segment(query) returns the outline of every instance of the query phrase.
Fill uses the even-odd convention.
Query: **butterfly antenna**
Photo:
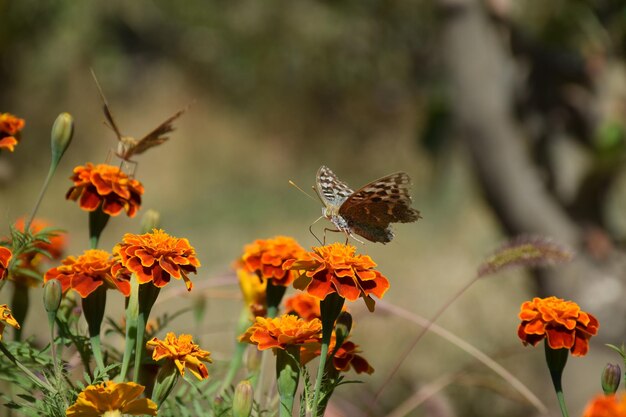
[[[309,194],[302,189],[302,188],[297,185],[291,180],[289,180],[289,184],[293,186],[304,194],[308,197],[317,202],[317,200]],[[313,225],[315,223],[314,221]]]

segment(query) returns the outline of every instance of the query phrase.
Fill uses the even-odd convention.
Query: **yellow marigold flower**
[[[186,238],[178,238],[171,236],[159,229],[155,229],[150,233],[141,235],[125,234],[121,243],[112,250],[118,261],[113,267],[114,277],[120,274],[127,275],[135,273],[140,284],[151,282],[157,287],[161,288],[169,283],[171,276],[178,280],[183,279],[188,290],[192,289],[192,283],[188,276],[191,272],[196,273],[200,263],[196,256],[195,250]]]
[[[8,325],[17,329],[21,329],[19,324],[12,315],[10,310],[6,304],[2,304],[4,305],[0,305],[0,342],[2,339],[2,335],[4,328]]]
[[[0,149],[6,149],[13,152],[15,147],[18,143],[20,130],[21,131],[25,124],[24,120],[9,113],[0,113]]]
[[[606,395],[600,394],[594,398],[588,403],[586,408],[583,413],[583,417],[626,417],[626,393],[619,396],[613,395]]]
[[[259,350],[264,350],[272,348],[277,348],[284,349],[289,345],[299,345],[317,342],[321,336],[322,324],[319,319],[314,319],[308,322],[294,315],[286,314],[276,318],[269,318],[257,317],[255,323],[238,339],[242,342],[246,342],[257,345]]]
[[[94,166],[91,162],[85,165],[74,168],[74,174],[70,179],[75,183],[67,192],[66,199],[79,200],[79,206],[85,211],[94,211],[100,207],[103,212],[112,216],[117,216],[124,210],[129,217],[134,217],[141,204],[141,196],[144,191],[143,185],[138,180],[130,178],[116,166],[101,164]]]
[[[6,277],[8,269],[9,263],[12,257],[12,253],[10,249],[6,248],[7,247],[0,246],[0,281]]]
[[[166,358],[173,361],[182,377],[186,367],[194,376],[200,380],[208,378],[208,371],[203,362],[211,363],[213,361],[209,358],[210,352],[200,349],[198,345],[194,344],[191,335],[182,334],[177,338],[174,333],[168,331],[165,340],[160,340],[155,337],[146,344],[148,348],[154,348],[152,358],[156,361]]]
[[[296,288],[303,289],[309,294],[321,300],[325,299],[328,294],[335,293],[348,300],[354,301],[363,296],[371,311],[373,308],[373,301],[370,297],[370,293],[381,299],[389,287],[389,282],[380,272],[374,269],[377,266],[369,256],[363,255],[356,255],[356,247],[338,242],[333,244],[319,247],[314,247],[312,252],[305,253],[299,258],[284,262],[283,269],[305,271],[305,275],[298,279],[294,284]]]
[[[274,285],[283,286],[290,286],[296,276],[293,271],[288,271],[283,268],[283,264],[290,259],[297,258],[306,252],[292,237],[278,236],[273,238],[264,240],[257,240],[251,244],[245,246],[243,255],[241,261],[245,269],[250,272],[254,272],[262,279],[272,279]]]
[[[66,410],[66,417],[95,417],[99,416],[114,417],[130,414],[131,415],[144,415],[157,416],[157,404],[151,400],[146,398],[137,398],[144,392],[144,387],[133,382],[128,382],[116,383],[112,381],[107,381],[100,384],[88,386],[79,394],[75,403]]]
[[[83,299],[85,298],[102,285],[106,285],[108,288],[117,289],[125,296],[130,295],[130,284],[128,278],[123,276],[113,278],[112,271],[113,259],[109,253],[103,250],[94,249],[87,250],[81,255],[77,257],[69,256],[62,261],[62,265],[51,269],[44,274],[44,282],[54,279],[58,280],[61,284],[64,293],[71,289],[77,291]]]
[[[309,321],[315,318],[321,319],[320,300],[304,292],[299,292],[299,293],[289,298],[285,301],[286,311],[289,314],[294,314],[302,318],[307,321]]]
[[[260,280],[256,274],[248,272],[242,269],[238,269],[237,273],[239,284],[245,303],[249,308],[253,316],[266,316],[266,294],[267,280]]]
[[[544,299],[538,298],[523,303],[518,317],[522,320],[518,328],[518,335],[524,344],[537,345],[542,339],[546,338],[550,348],[555,349],[568,348],[574,356],[583,356],[587,353],[589,339],[597,333],[599,325],[598,320],[591,314],[581,311],[579,306],[574,302],[564,300],[553,296]]]

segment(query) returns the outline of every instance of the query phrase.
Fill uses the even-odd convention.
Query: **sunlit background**
[[[321,205],[287,184],[290,179],[309,192],[319,165],[326,165],[355,189],[390,172],[405,171],[412,177],[412,200],[424,219],[395,227],[396,237],[390,244],[356,244],[360,252],[371,256],[392,284],[383,301],[428,318],[474,276],[479,263],[510,235],[542,232],[507,224],[479,172],[481,152],[466,137],[475,133],[462,123],[467,94],[484,89],[486,103],[492,96],[489,76],[482,85],[465,85],[464,71],[484,65],[485,51],[495,46],[507,65],[489,67],[505,88],[500,105],[518,137],[536,175],[567,218],[599,241],[580,240],[575,249],[584,256],[589,248],[617,251],[625,235],[623,159],[624,152],[626,8],[620,0],[588,1],[439,0],[431,1],[163,1],[52,2],[0,0],[0,112],[12,112],[27,121],[15,153],[0,153],[0,217],[3,228],[31,210],[48,168],[50,126],[59,112],[71,112],[76,122],[75,137],[44,199],[38,215],[70,233],[67,254],[80,254],[87,246],[87,214],[65,198],[74,166],[104,162],[118,146],[116,136],[104,123],[101,101],[89,70],[96,72],[122,133],[140,138],[178,110],[189,105],[168,142],[137,157],[135,177],[145,185],[142,208],[135,218],[114,217],[105,231],[100,246],[110,250],[126,232],[138,232],[141,215],[148,209],[159,211],[166,232],[189,239],[203,262],[189,295],[178,281],[169,286],[155,311],[170,312],[206,301],[206,312],[198,325],[188,312],[171,325],[179,332],[193,332],[217,361],[229,359],[241,302],[232,266],[247,242],[277,235],[291,235],[307,248],[317,243],[307,228],[319,217]],[[540,414],[507,383],[452,343],[430,333],[418,344],[373,407],[370,402],[420,327],[379,307],[373,315],[359,301],[349,306],[356,319],[353,339],[376,370],[372,376],[349,376],[364,383],[339,387],[328,415],[483,416],[527,416]],[[531,389],[556,414],[556,403],[541,349],[524,348],[516,336],[520,303],[551,288],[524,271],[508,271],[474,284],[437,323],[495,359]],[[572,415],[580,415],[586,401],[600,391],[599,375],[606,360],[620,362],[602,343],[621,344],[621,327],[608,339],[592,342],[590,357],[570,359],[564,380]],[[421,390],[436,389],[426,401],[404,413],[390,414]],[[31,311],[24,329],[26,335],[37,332],[42,312]],[[473,23],[490,37],[491,43],[472,43]],[[106,313],[115,319],[122,318],[122,297]],[[465,49],[450,51],[466,29],[469,33]],[[611,327],[611,313],[600,314],[602,330]],[[319,222],[312,228],[319,237],[330,223]],[[624,268],[613,287],[620,295]],[[583,310],[599,304],[580,299]],[[9,300],[8,286],[0,295],[0,303]],[[445,376],[452,377],[441,388],[437,383]],[[595,287],[600,300],[606,287]],[[491,120],[479,127],[489,133]],[[556,277],[566,287],[566,276]],[[540,219],[540,212],[526,214]]]

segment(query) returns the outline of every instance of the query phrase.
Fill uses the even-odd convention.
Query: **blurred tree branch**
[[[623,334],[625,326],[624,317],[623,289],[620,278],[624,270],[624,254],[615,250],[601,262],[591,257],[584,249],[585,231],[576,219],[571,216],[544,184],[537,166],[532,159],[520,125],[513,116],[513,83],[514,63],[511,55],[481,2],[477,0],[439,0],[442,16],[442,50],[450,78],[453,110],[458,129],[472,157],[479,181],[490,204],[499,220],[509,235],[536,234],[551,237],[578,250],[579,254],[571,265],[542,273],[538,282],[540,293],[578,300],[601,319],[610,315],[613,327],[603,334],[609,337]]]

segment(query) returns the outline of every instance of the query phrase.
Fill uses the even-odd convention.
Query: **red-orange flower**
[[[321,336],[322,324],[318,318],[308,322],[293,315],[286,314],[276,318],[269,318],[257,317],[255,323],[238,339],[242,342],[246,342],[257,345],[259,350],[264,350],[272,348],[277,348],[284,349],[289,345],[300,345],[308,343],[315,343]]]
[[[360,297],[364,298],[369,309],[373,311],[373,301],[369,295],[372,294],[379,298],[383,296],[389,287],[389,282],[380,272],[374,269],[376,265],[370,257],[365,255],[356,255],[356,247],[340,243],[318,247],[314,247],[312,252],[306,253],[298,259],[289,260],[283,265],[284,269],[306,271],[294,284],[294,287],[305,290],[309,294],[321,300],[329,294],[336,292],[342,297],[353,302]]]
[[[113,276],[135,273],[140,284],[151,282],[156,286],[160,288],[168,284],[172,276],[178,280],[183,279],[189,292],[192,287],[192,283],[188,276],[190,272],[196,273],[200,263],[196,256],[195,250],[186,238],[178,238],[171,236],[159,229],[155,229],[150,233],[141,235],[125,234],[121,243],[112,250],[118,261],[113,267]]]
[[[93,249],[95,250],[86,250],[83,254],[78,257],[70,256],[63,260],[61,265],[47,271],[44,277],[44,283],[52,279],[57,279],[61,284],[64,293],[70,289],[77,291],[83,299],[85,298],[103,284],[110,288],[116,288],[126,296],[130,295],[130,285],[128,281],[125,277],[113,278],[111,271],[113,260],[110,254],[106,251]]]
[[[345,341],[335,354],[332,362],[335,369],[341,372],[348,372],[352,367],[358,374],[363,373],[372,374],[374,369],[363,356],[359,355],[361,352],[358,345],[350,341]],[[301,364],[305,364],[317,357],[321,355],[321,342],[319,341],[316,343],[302,346],[300,358]],[[336,344],[336,339],[333,333],[329,347],[329,352],[333,352]]]
[[[600,394],[591,400],[587,405],[583,413],[583,417],[626,417],[626,394],[623,394],[618,397],[614,395],[606,395]]]
[[[21,329],[19,324],[12,315],[10,310],[6,304],[2,304],[4,305],[0,305],[0,342],[2,339],[2,334],[4,329],[6,325],[8,325],[17,329]]]
[[[24,120],[9,113],[0,113],[0,149],[7,149],[13,153],[15,147],[18,143],[19,137],[19,133],[23,128],[25,124]]]
[[[6,277],[7,275],[7,271],[9,264],[10,261],[12,257],[12,252],[8,248],[1,246],[0,247],[0,281]]]
[[[285,303],[286,307],[286,312],[289,314],[294,314],[302,318],[307,321],[317,318],[317,319],[321,319],[320,300],[304,292],[299,292],[299,293],[287,299]]]
[[[284,236],[277,236],[273,238],[264,240],[258,240],[244,247],[244,253],[241,259],[244,267],[250,272],[255,272],[262,279],[273,279],[273,285],[288,286],[292,283],[296,276],[293,272],[283,269],[284,262],[293,258],[297,258],[306,252],[293,238]]]
[[[84,166],[79,166],[74,169],[74,174],[70,178],[74,183],[67,193],[66,198],[74,201],[79,200],[79,204],[82,209],[88,211],[93,211],[101,207],[103,212],[115,217],[123,211],[131,218],[135,215],[141,204],[141,196],[144,191],[143,185],[138,180],[130,178],[116,166],[101,164],[95,166],[90,162]]]
[[[168,332],[164,341],[156,338],[156,337],[146,343],[148,348],[154,348],[152,358],[156,361],[166,358],[173,361],[179,372],[183,377],[186,368],[197,378],[201,380],[208,378],[208,370],[203,362],[207,362],[211,363],[213,361],[209,358],[210,352],[200,349],[198,345],[193,343],[192,335],[182,334],[177,338],[174,333]]]
[[[544,299],[538,298],[523,303],[519,317],[522,321],[518,328],[518,335],[524,344],[537,345],[542,339],[547,338],[547,342],[552,349],[557,349],[568,348],[574,356],[584,356],[588,350],[588,340],[597,333],[599,324],[596,318],[591,314],[581,311],[579,306],[575,302],[562,300],[553,296]]]

